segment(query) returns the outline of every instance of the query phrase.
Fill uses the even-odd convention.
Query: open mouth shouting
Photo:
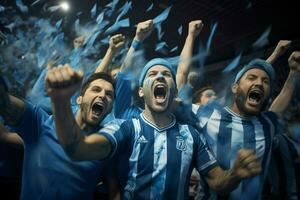
[[[262,104],[263,102],[264,94],[263,90],[255,88],[255,89],[250,90],[248,96],[248,101],[251,106],[257,106]]]
[[[96,118],[100,118],[102,115],[104,111],[104,103],[99,101],[97,102],[95,102],[92,106],[92,115],[96,117]]]
[[[162,104],[166,102],[167,100],[167,86],[164,84],[158,84],[154,86],[154,90],[153,92],[155,101],[159,104]]]

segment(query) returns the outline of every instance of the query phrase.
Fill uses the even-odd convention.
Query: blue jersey
[[[103,171],[106,162],[97,160],[76,162],[70,160],[59,143],[55,130],[55,126],[52,115],[50,116],[42,109],[26,103],[26,108],[20,124],[13,129],[22,137],[25,146],[24,153],[21,199],[26,200],[36,199],[47,200],[59,199],[70,200],[79,199],[77,200],[88,199],[92,199],[94,190],[99,180],[98,179]]]
[[[123,72],[119,72],[116,77],[116,96],[114,106],[114,114],[116,118],[121,119],[126,119],[137,118],[142,111],[143,110],[133,105],[131,84],[131,80],[127,78],[129,77]]]
[[[216,166],[216,161],[201,138],[199,133],[189,125],[178,124],[175,119],[166,128],[159,128],[147,120],[142,113],[139,117],[123,122],[119,128],[113,123],[100,131],[100,133],[107,137],[111,144],[113,153],[117,156],[121,167],[120,179],[123,190],[123,199],[188,199],[188,193],[189,179],[191,172],[194,166],[202,175],[206,173],[211,169]]]
[[[199,120],[199,125],[201,128],[209,146],[212,150],[220,166],[224,169],[228,169],[232,167],[238,151],[243,148],[254,150],[262,165],[262,173],[259,175],[242,181],[236,189],[229,194],[229,199],[239,200],[240,199],[259,199],[268,167],[271,153],[273,136],[277,133],[279,128],[277,127],[278,123],[276,114],[271,112],[263,112],[256,116],[245,118],[234,113],[227,107],[223,107],[216,102],[212,102],[205,106],[199,108],[193,106],[193,111],[197,116]],[[214,198],[214,194],[211,195],[212,199]]]

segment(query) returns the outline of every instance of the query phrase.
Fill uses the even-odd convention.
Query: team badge
[[[186,141],[183,137],[179,136],[177,136],[176,139],[176,148],[181,151],[185,151],[187,147],[186,142]]]

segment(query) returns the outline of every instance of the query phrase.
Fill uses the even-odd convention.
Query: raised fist
[[[198,36],[200,33],[204,25],[202,21],[203,20],[194,20],[196,21],[192,21],[189,23],[188,34],[194,38]]]
[[[63,65],[61,65],[57,67],[53,68],[48,71],[45,79],[47,92],[52,101],[62,101],[69,100],[71,97],[81,86],[83,75],[84,74],[80,71],[78,72],[73,69],[67,64]]]
[[[291,41],[289,40],[280,40],[277,45],[274,51],[278,56],[282,56],[290,47],[291,45]]]
[[[116,52],[118,51],[124,46],[125,42],[125,36],[122,35],[122,34],[119,34],[115,35],[111,37],[110,38],[109,43],[109,47],[112,51]]]
[[[153,20],[149,20],[142,22],[138,23],[136,32],[135,39],[139,41],[143,41],[145,39],[150,35],[154,28],[153,24]]]
[[[288,60],[289,65],[290,69],[290,70],[295,71],[298,73],[300,72],[300,51],[294,51],[290,56]]]

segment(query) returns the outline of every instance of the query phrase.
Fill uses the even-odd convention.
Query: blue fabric
[[[137,118],[142,111],[141,109],[132,105],[132,98],[131,80],[127,79],[126,78],[126,74],[122,72],[119,72],[116,77],[116,95],[114,103],[113,112],[115,117],[119,119],[126,119]]]
[[[166,60],[161,58],[157,58],[153,59],[148,62],[147,63],[142,70],[140,75],[139,82],[139,86],[142,86],[144,80],[147,73],[150,68],[156,65],[162,65],[166,67],[171,71],[172,75],[173,78],[175,83],[176,83],[176,72],[169,61]]]
[[[265,61],[266,60],[259,59],[255,59],[251,61],[240,70],[237,74],[235,78],[234,83],[237,83],[240,79],[247,71],[251,69],[258,68],[263,70],[268,74],[270,81],[271,86],[275,78],[275,72],[271,64]]]
[[[44,110],[28,103],[26,103],[26,109],[21,122],[14,130],[19,133],[23,140],[25,145],[22,184],[21,200],[28,200],[36,199],[45,200],[51,200],[55,199],[72,200],[93,199],[93,193],[99,178],[107,161],[97,161],[99,160],[75,162],[70,160],[60,145],[55,132],[53,117],[48,115]]]
[[[188,199],[188,194],[189,178],[194,167],[202,174],[206,174],[211,169],[216,166],[216,161],[201,138],[199,133],[195,129],[188,125],[178,124],[174,119],[166,128],[159,128],[150,122],[142,114],[137,118],[125,121],[120,126],[113,123],[105,128],[100,130],[100,133],[107,137],[112,145],[112,150],[117,157],[120,165],[119,170],[121,184],[124,189],[123,194],[123,199]]]
[[[268,177],[269,183],[271,187],[271,193],[275,193],[276,198],[284,197],[287,199],[294,200],[298,200],[297,193],[297,186],[296,169],[294,165],[294,158],[292,152],[293,145],[289,144],[290,139],[284,134],[277,134],[274,138],[274,143],[271,162],[270,167],[268,171]]]

